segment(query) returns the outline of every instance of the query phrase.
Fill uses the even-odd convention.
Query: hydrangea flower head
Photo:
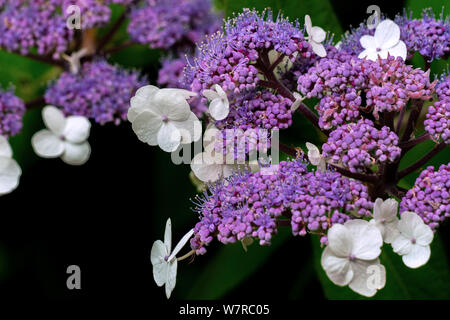
[[[84,63],[78,73],[65,72],[50,86],[45,95],[46,102],[62,108],[65,113],[69,115],[80,115],[85,117],[94,119],[97,123],[104,124],[110,122],[117,124],[126,119],[130,99],[138,88],[143,86],[145,82],[137,72],[125,70],[117,66],[113,66],[103,60]]]

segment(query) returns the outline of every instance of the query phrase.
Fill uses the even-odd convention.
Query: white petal
[[[377,291],[385,286],[386,278],[386,271],[384,266],[380,264],[379,259],[368,261],[358,260],[351,262],[351,267],[354,273],[354,276],[352,280],[349,284],[350,289],[362,295],[367,297],[371,297],[375,295]]]
[[[384,224],[384,232],[382,232],[384,242],[389,244],[393,242],[397,237],[399,234],[398,227],[397,229],[398,221],[400,221],[396,217],[394,221],[388,222]]]
[[[327,167],[326,168],[326,164],[327,164],[325,159],[322,156],[320,160],[320,161],[317,167],[320,172],[325,172]]]
[[[65,150],[61,157],[64,162],[70,165],[74,165],[76,166],[85,164],[89,158],[91,153],[91,149],[89,143],[85,142],[80,144],[74,144],[66,141],[65,146]]]
[[[156,240],[153,244],[151,251],[151,262],[153,266],[153,275],[156,282],[158,286],[162,286],[166,280],[166,272],[165,267],[168,263],[163,259],[168,255],[166,248],[164,244],[161,240]]]
[[[0,157],[4,157],[11,158],[12,156],[12,150],[9,143],[8,138],[7,140],[4,136],[0,136]]]
[[[53,106],[45,106],[42,111],[42,115],[44,123],[48,129],[56,135],[58,135],[62,134],[66,124],[66,120],[64,115],[61,110]]]
[[[308,150],[308,158],[312,165],[317,166],[320,164],[321,158],[321,154],[318,148],[318,147],[311,143],[307,142],[306,145],[306,146]]]
[[[164,238],[164,244],[166,248],[167,253],[170,254],[172,246],[172,229],[171,220],[172,219],[168,218],[165,229]]]
[[[169,264],[165,261],[162,259],[160,263],[153,264],[153,276],[155,281],[158,286],[161,286],[165,284],[167,280],[167,269],[169,268]]]
[[[393,47],[388,49],[389,56],[390,55],[396,57],[401,57],[404,61],[406,60],[407,52],[406,44],[402,41],[401,40]]]
[[[364,35],[359,39],[361,46],[365,49],[369,49],[375,50],[376,48],[376,42],[374,37],[369,35]]]
[[[209,112],[213,118],[213,119],[218,120],[222,120],[226,118],[228,116],[229,112],[229,105],[228,101],[224,101],[221,99],[215,99],[213,100],[212,100],[209,106]]]
[[[11,192],[16,189],[19,183],[19,179],[22,172],[20,167],[14,159],[7,157],[0,156],[0,196]]]
[[[175,287],[176,283],[177,265],[177,260],[175,259],[168,264],[167,274],[166,279],[167,279],[165,289],[167,300],[168,298],[169,300],[171,293]]]
[[[400,234],[392,241],[391,245],[393,249],[394,252],[400,255],[405,255],[409,253],[412,249],[412,245],[411,240],[410,238],[407,238]]]
[[[303,100],[303,98],[299,93],[295,92],[294,91],[293,96],[294,96],[296,100],[294,102],[291,106],[290,109],[292,112],[296,111],[302,102]]]
[[[202,93],[204,97],[205,97],[210,101],[219,98],[220,100],[220,98],[219,94],[215,91],[214,90],[205,89]]]
[[[222,175],[225,179],[226,178],[230,176],[235,172],[239,171],[239,165],[228,165],[224,164],[225,165],[222,165]]]
[[[128,111],[127,117],[130,122],[133,122],[137,116],[141,113],[146,110],[151,110],[151,104],[153,97],[160,88],[150,85],[139,88],[136,92],[135,96],[131,98],[130,103],[130,107]]]
[[[64,144],[62,140],[50,131],[46,129],[40,131],[33,135],[31,142],[35,153],[41,157],[46,158],[55,158],[60,156],[64,151]]]
[[[158,144],[163,151],[170,152],[176,151],[181,142],[181,134],[177,127],[171,122],[166,122],[168,123],[163,123],[157,135]]]
[[[391,19],[386,19],[378,24],[375,31],[374,37],[376,41],[378,48],[384,49],[388,49],[394,46],[399,42],[400,38],[400,29]]]
[[[309,41],[309,42],[311,45],[313,52],[320,57],[326,57],[327,54],[325,48],[323,44],[315,42],[316,41]]]
[[[325,271],[330,280],[335,284],[340,286],[344,286],[348,284],[352,280],[353,276],[353,272],[350,266],[348,258],[336,257],[331,249],[327,246],[324,250],[321,257],[321,266]]]
[[[382,199],[378,198],[375,202],[374,207],[374,212],[373,217],[378,221],[388,221],[386,222],[392,221],[396,218],[397,214],[398,206],[398,202],[394,199],[388,199],[384,201]]]
[[[410,268],[417,268],[422,266],[426,264],[428,261],[430,257],[431,253],[430,246],[424,246],[416,244],[415,244],[411,246],[411,249],[408,254],[402,256],[402,259],[406,266]]]
[[[326,37],[326,32],[321,28],[317,26],[314,26],[311,31],[312,31],[311,37],[314,42],[320,43],[324,41]]]
[[[216,84],[215,83],[214,88],[218,94],[221,99],[226,100],[228,99],[227,96],[226,92],[224,91],[220,85]]]
[[[155,95],[153,99],[154,106],[155,110],[158,110],[158,113],[162,115],[167,116],[169,120],[178,121],[183,121],[188,119],[190,115],[190,107],[183,95],[174,90],[166,89],[160,89]]]
[[[305,15],[305,28],[308,35],[311,36],[312,32],[312,23],[311,19],[309,15]]]
[[[175,94],[180,95],[186,100],[191,99],[189,98],[193,97],[197,96],[197,93],[188,90],[176,88],[166,88],[162,90],[174,93]]]
[[[401,217],[398,226],[399,231],[407,238],[412,239],[419,235],[420,235],[423,230],[423,228],[422,228],[424,224],[423,220],[417,214],[413,212],[406,211],[401,214]],[[417,229],[418,231],[415,230]]]
[[[358,55],[358,58],[362,59],[365,58],[369,60],[376,61],[377,61],[378,57],[378,54],[376,50],[368,49],[367,49],[363,51]]]
[[[355,220],[350,220],[345,223],[345,227],[349,230],[352,236],[353,240],[353,248],[352,253],[356,258],[364,260],[371,260],[375,259],[380,255],[381,251],[381,247],[383,243],[382,235],[378,229],[367,221],[359,219],[353,219]]]
[[[423,225],[417,226],[415,230],[414,231],[414,240],[415,238],[417,244],[424,246],[431,244],[434,234],[430,227],[428,225],[424,224]]]
[[[140,141],[147,143],[150,145],[154,146],[158,144],[157,136],[160,129],[163,123],[161,117],[152,112],[148,111],[144,111],[137,116],[132,124],[132,128],[135,133]]]
[[[207,154],[203,152],[196,155],[191,162],[191,168],[197,178],[204,182],[214,182],[221,178],[223,171],[222,164],[215,164],[212,159],[208,160]]]
[[[192,142],[198,141],[201,137],[202,133],[202,127],[201,123],[197,117],[193,112],[190,112],[190,115],[188,119],[184,121],[175,121],[171,122],[179,129],[181,136],[181,144],[188,144]]]
[[[81,143],[87,140],[88,136],[89,137],[91,125],[89,121],[86,117],[80,116],[69,116],[67,119],[65,129],[64,127],[63,135],[67,141],[74,143]]]
[[[168,261],[171,262],[173,258],[177,257],[176,256],[179,252],[186,244],[190,238],[191,238],[194,233],[194,229],[191,229],[190,231],[185,234],[175,247],[173,251],[170,256],[169,255]]]
[[[328,230],[328,237],[329,247],[333,252],[336,255],[340,257],[347,258],[352,251],[353,247],[353,240],[349,231],[344,225],[340,224],[335,224]]]

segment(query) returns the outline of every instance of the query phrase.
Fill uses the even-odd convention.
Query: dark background
[[[192,205],[189,198],[195,196],[195,190],[188,178],[189,166],[173,166],[168,155],[156,147],[152,148],[138,141],[127,122],[119,126],[109,125],[104,126],[94,125],[91,132],[92,157],[83,167],[70,167],[58,159],[52,160],[36,159],[23,174],[19,188],[11,194],[1,198],[0,245],[0,299],[23,300],[40,298],[55,300],[129,300],[166,301],[164,290],[154,284],[149,256],[153,241],[162,238],[166,219],[172,215],[173,235],[177,239],[197,221],[197,216],[189,209]],[[223,297],[231,299],[262,299],[266,301],[276,299],[324,299],[322,288],[312,269],[302,263],[313,257],[309,238],[290,237],[271,256],[268,261],[243,283]],[[333,7],[341,23],[342,29],[347,30],[350,25],[357,26],[366,15],[367,5],[378,4],[390,18],[403,9],[403,1],[333,1]],[[176,299],[189,298],[189,286],[195,283],[195,269],[199,268],[213,257],[218,245],[212,245],[207,254],[190,264],[179,266],[178,284],[172,296]],[[67,290],[66,285],[66,268],[73,263],[81,268],[81,290]],[[293,275],[300,272],[306,276],[300,280],[296,280]],[[285,259],[292,255],[293,262]]]

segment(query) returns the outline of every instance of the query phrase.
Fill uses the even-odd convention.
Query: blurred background
[[[191,209],[196,190],[189,180],[190,166],[172,164],[169,154],[139,142],[128,123],[101,126],[94,123],[89,141],[93,151],[90,159],[86,165],[79,167],[68,166],[58,159],[48,160],[38,158],[32,151],[30,141],[32,134],[43,127],[39,109],[27,112],[22,133],[11,140],[16,158],[23,170],[19,188],[11,194],[0,197],[0,296],[10,299],[92,300],[103,299],[131,299],[161,301],[166,300],[163,289],[154,284],[149,256],[153,241],[162,238],[166,219],[172,217],[174,242],[196,223],[198,217]],[[198,257],[191,263],[180,263],[176,287],[173,293],[173,299],[260,299],[265,300],[348,298],[358,298],[347,289],[330,285],[318,266],[317,239],[309,237],[292,237],[289,230],[280,230],[272,245],[264,248],[253,243],[246,254],[239,243],[225,246],[216,243],[209,248],[206,255]],[[369,16],[366,12],[368,5],[377,4],[386,15],[391,18],[405,7],[412,9],[417,18],[423,8],[431,6],[439,13],[446,1],[415,0],[401,1],[261,0],[217,0],[214,5],[228,16],[246,7],[261,9],[271,7],[276,13],[279,9],[292,19],[299,19],[303,25],[303,16],[309,13],[314,24],[335,34],[336,42],[351,25],[356,26]],[[0,51],[0,82],[4,87],[11,83],[15,85],[17,94],[27,102],[43,92],[49,80],[55,78],[55,71],[51,67]],[[148,75],[151,83],[155,83],[163,52],[149,49],[144,46],[133,46],[112,56],[110,61],[132,68],[139,68]],[[381,298],[448,298],[448,290],[428,288],[408,289],[410,282],[401,287],[388,278],[388,286],[376,297]],[[423,273],[432,273],[435,268],[448,270],[449,224],[442,227],[432,249],[432,259]],[[291,128],[283,133],[283,140],[299,143],[306,141],[320,142],[314,131],[298,117]],[[81,290],[68,290],[66,286],[66,268],[73,264],[81,267]],[[447,61],[435,61],[432,66],[432,73],[440,73],[447,67]],[[449,153],[447,149],[430,163],[435,164],[448,163]],[[411,151],[410,160],[432,146],[425,144]],[[435,282],[450,283],[449,274],[436,277]],[[413,174],[403,182],[409,188],[417,176]],[[420,59],[416,59],[417,67],[424,62]]]

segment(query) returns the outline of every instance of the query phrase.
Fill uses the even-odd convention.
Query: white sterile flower
[[[314,52],[320,57],[325,57],[326,55],[326,51],[324,45],[321,43],[325,40],[326,36],[325,32],[322,28],[315,26],[313,28],[311,19],[309,15],[305,15],[305,28],[308,35],[308,41],[310,44]]]
[[[407,51],[405,43],[400,40],[400,28],[392,20],[386,19],[378,24],[375,31],[374,36],[365,35],[360,38],[361,45],[365,50],[360,53],[358,57],[361,58],[366,58],[370,60],[376,61],[379,55],[383,59],[387,58],[388,54],[395,57],[402,57],[403,60],[406,60]]]
[[[12,150],[7,139],[0,135],[0,196],[7,194],[11,192],[16,189],[19,183],[19,179],[22,173],[21,169],[17,163],[12,157]]]
[[[328,245],[324,250],[321,259],[321,264],[327,275],[334,284],[341,286],[349,285],[350,289],[364,296],[371,297],[380,289],[384,287],[385,283],[385,270],[384,266],[380,264],[378,257],[380,255],[383,242],[381,234],[377,228],[364,220],[356,219],[347,221],[344,225],[340,224],[336,224],[331,227],[328,232]]]
[[[380,231],[383,237],[384,243],[391,243],[398,236],[399,232],[397,226],[399,220],[397,216],[398,202],[394,199],[388,199],[384,201],[380,198],[377,198],[374,204],[373,219],[369,222],[376,226]]]
[[[151,250],[151,262],[153,266],[153,274],[156,284],[161,287],[161,286],[165,285],[165,290],[168,300],[176,284],[177,264],[176,254],[179,252],[193,235],[194,230],[192,229],[181,239],[172,252],[171,251],[172,235],[170,218],[167,220],[164,237],[164,243],[160,240],[155,241]]]
[[[132,123],[132,127],[139,140],[153,146],[159,145],[161,149],[167,152],[173,152],[182,144],[188,144],[199,139],[201,135],[201,124],[196,115],[190,109],[187,99],[196,95],[196,93],[181,89],[160,89],[154,86],[148,85],[137,90],[136,94],[130,101],[131,106],[128,112],[128,120]]]
[[[214,182],[223,177],[225,178],[230,176],[234,171],[238,169],[238,165],[233,162],[234,159],[229,159],[222,154],[215,152],[215,146],[216,136],[219,132],[219,130],[213,126],[205,130],[204,139],[204,145],[205,151],[197,154],[191,161],[191,168],[197,178],[204,182]],[[227,164],[228,161],[233,163]]]
[[[87,140],[89,136],[91,124],[87,118],[82,116],[69,116],[66,118],[62,112],[57,108],[53,106],[46,106],[42,112],[43,121],[48,129],[44,129],[34,134],[31,141],[34,150],[36,154],[44,158],[55,158],[60,157],[66,163],[72,165],[81,165],[87,162],[90,156],[91,150],[90,146]]]
[[[307,142],[306,146],[308,150],[308,158],[311,164],[317,167],[320,172],[325,172],[326,170],[326,161],[319,150],[318,147],[311,143]]]
[[[305,98],[306,97],[302,97],[299,93],[295,92],[294,91],[293,95],[296,100],[293,103],[290,108],[290,109],[292,112],[296,111],[302,102]]]
[[[89,52],[88,48],[84,48],[80,50],[72,53],[70,56],[64,53],[62,55],[63,59],[65,59],[69,64],[71,73],[76,74],[79,72],[81,65],[80,60],[88,54]]]
[[[220,85],[216,84],[213,86],[214,90],[207,89],[203,91],[203,95],[209,100],[211,101],[209,107],[209,112],[214,120],[223,120],[228,116],[229,112],[229,103],[226,92],[222,89]]]
[[[395,252],[402,256],[402,259],[406,266],[410,268],[417,268],[427,263],[431,254],[430,245],[433,239],[433,232],[429,226],[424,223],[420,216],[413,212],[405,211],[400,216],[400,220],[397,227],[400,234],[393,240],[392,245],[394,252]]]

